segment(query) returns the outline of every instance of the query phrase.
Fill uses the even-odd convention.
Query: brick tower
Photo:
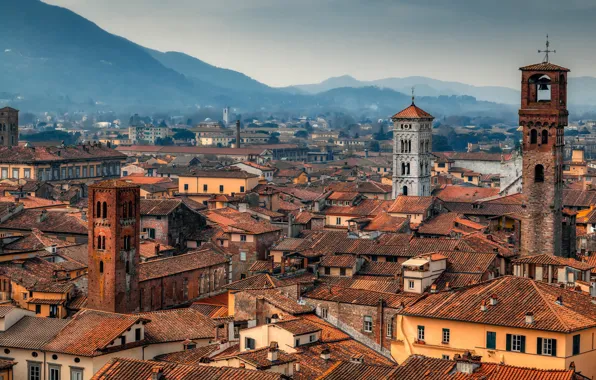
[[[519,111],[519,123],[523,130],[523,171],[522,180],[525,209],[521,235],[521,255],[530,255],[546,253],[558,256],[569,256],[571,252],[562,252],[562,193],[563,187],[562,168],[563,162],[564,128],[568,122],[567,97],[567,79],[568,69],[549,63],[547,54],[544,62],[520,68],[522,73],[521,90],[521,107]]]
[[[19,135],[18,130],[18,116],[19,111],[10,107],[0,108],[0,146],[14,146],[18,145],[18,139]]]
[[[394,125],[393,134],[393,190],[392,194],[394,199],[400,195],[411,196],[431,196],[431,171],[433,162],[432,149],[432,124],[434,117],[415,105],[412,95],[412,104],[392,117]]]
[[[118,180],[107,180],[89,187],[89,228],[88,301],[88,307],[92,309],[120,313],[131,313],[139,310],[139,285],[138,276],[139,254],[140,210],[140,187]]]

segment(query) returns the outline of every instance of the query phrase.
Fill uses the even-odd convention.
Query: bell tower
[[[139,271],[140,190],[139,186],[118,180],[108,180],[89,186],[89,205],[88,220],[89,226],[88,249],[89,254],[88,273],[88,308],[110,312],[121,313],[128,313],[139,312]]]
[[[546,54],[544,62],[519,68],[522,72],[521,89],[521,107],[519,111],[519,123],[523,130],[523,167],[522,182],[525,208],[521,234],[521,255],[530,255],[546,253],[558,256],[570,256],[571,252],[562,252],[562,212],[564,127],[568,125],[567,94],[567,76],[569,69],[550,63],[548,59],[549,47],[547,39],[547,45]]]

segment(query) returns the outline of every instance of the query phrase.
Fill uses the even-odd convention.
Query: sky
[[[536,52],[544,47],[546,33],[550,34],[551,48],[557,50],[550,61],[572,69],[572,76],[596,76],[596,43],[596,0],[268,0],[43,0],[47,3],[65,7],[94,22],[107,31],[147,47],[162,51],[181,51],[216,66],[236,70],[271,86],[279,87],[297,84],[317,83],[330,77],[349,75],[361,80],[371,80],[392,77],[422,76],[477,85],[520,87],[518,67],[542,61],[543,56]]]

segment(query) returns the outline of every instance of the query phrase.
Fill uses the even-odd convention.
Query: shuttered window
[[[496,349],[496,332],[492,332],[488,331],[487,333],[486,340],[486,348],[489,349]]]

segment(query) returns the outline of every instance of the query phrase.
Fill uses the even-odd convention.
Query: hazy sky
[[[268,0],[43,0],[48,3],[65,7],[89,19],[108,31],[148,47],[163,51],[182,51],[214,65],[240,71],[262,82],[274,86],[320,82],[329,77],[348,74],[362,80],[418,75],[479,85],[497,85],[517,88],[519,81],[518,67],[541,61],[536,49],[544,47],[545,33],[551,34],[551,47],[559,51],[551,61],[571,68],[573,76],[596,75],[596,0]]]

